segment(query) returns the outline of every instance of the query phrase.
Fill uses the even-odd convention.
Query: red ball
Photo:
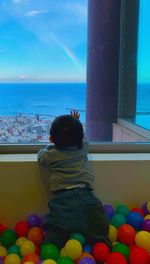
[[[34,263],[34,264],[38,264],[39,262],[39,258],[40,260],[39,256],[33,253],[31,253],[23,257],[22,262],[22,264],[24,264],[26,262],[30,261]]]
[[[124,224],[120,226],[118,230],[118,240],[123,243],[127,245],[131,245],[134,244],[136,233],[135,229],[130,225],[128,224]]]
[[[29,229],[29,225],[28,225],[27,221],[20,221],[15,225],[14,229],[16,233],[19,237],[25,237],[27,234]]]
[[[133,208],[132,207],[131,212],[137,212],[144,218],[145,215],[142,209],[140,208]]]
[[[106,259],[110,251],[108,246],[104,243],[103,242],[99,242],[95,244],[93,248],[93,254],[96,260],[96,261],[105,262]]]
[[[126,259],[121,253],[117,252],[113,252],[109,254],[106,260],[105,264],[127,264],[127,260]]]
[[[148,252],[144,249],[144,248],[136,246],[132,248],[130,254],[129,258],[130,262],[130,264],[148,264],[150,263],[149,256]]]
[[[41,245],[41,244],[44,240],[45,236],[44,231],[39,227],[33,227],[28,231],[28,235],[27,236],[29,240],[30,240],[37,246]]]

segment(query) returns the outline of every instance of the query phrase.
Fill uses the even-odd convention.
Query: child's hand
[[[74,110],[70,112],[71,116],[77,119],[79,119],[80,115],[78,111],[76,110]]]

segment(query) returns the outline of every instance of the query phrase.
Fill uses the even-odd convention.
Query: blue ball
[[[131,212],[127,215],[126,219],[126,223],[134,227],[136,230],[140,230],[142,227],[143,222],[144,220],[142,216],[137,212]]]
[[[83,247],[83,252],[93,253],[92,252],[92,247],[89,245],[85,244]]]

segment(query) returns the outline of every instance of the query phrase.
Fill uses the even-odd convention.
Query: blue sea
[[[11,84],[9,83],[0,83],[0,116],[13,116],[22,113],[22,114],[31,115],[40,114],[43,118],[47,118],[50,116],[55,117],[62,114],[69,114],[71,109],[78,109],[80,113],[81,121],[84,122],[85,120],[85,109],[86,87],[85,83],[26,83],[22,84],[16,83]]]
[[[31,115],[40,114],[43,118],[47,118],[50,116],[54,117],[63,114],[69,114],[71,109],[78,109],[80,113],[82,123],[85,122],[86,98],[86,83],[20,83],[22,84],[16,83],[0,83],[0,116],[13,116],[22,113],[22,114]],[[150,84],[139,84],[137,92],[137,113],[135,121],[138,125],[142,126],[150,130]]]

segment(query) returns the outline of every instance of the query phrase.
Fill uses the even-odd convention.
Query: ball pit
[[[48,244],[44,242],[45,238],[45,232],[42,217],[35,214],[31,214],[24,220],[20,220],[12,229],[0,223],[0,264],[94,264],[101,262],[108,264],[150,264],[150,201],[143,203],[141,207],[130,208],[126,205],[120,204],[115,207],[109,204],[104,205],[104,209],[108,220],[109,220],[109,238],[112,243],[112,247],[111,249],[103,242],[99,241],[92,246],[87,244],[86,238],[77,231],[69,236],[67,241],[63,248],[60,251],[55,244]]]

